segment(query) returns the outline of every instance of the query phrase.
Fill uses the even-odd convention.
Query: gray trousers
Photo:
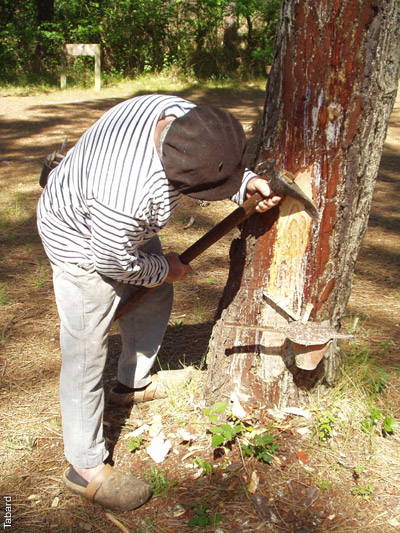
[[[119,303],[126,300],[137,288],[133,285],[122,283],[100,275],[91,264],[52,264],[54,288],[60,321],[60,340],[62,355],[62,364],[60,378],[60,397],[65,453],[67,460],[77,468],[94,468],[108,456],[103,435],[103,419],[104,403],[103,374],[107,353],[109,331],[113,323],[114,314]],[[164,283],[119,319],[122,344],[122,351],[118,365],[118,380],[129,387],[143,387],[151,381],[151,370],[166,330],[172,306],[173,290],[172,284]],[[141,249],[149,253],[162,253],[159,237],[155,237]]]

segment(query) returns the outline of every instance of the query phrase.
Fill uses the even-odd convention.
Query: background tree
[[[144,72],[158,72],[172,68],[180,74],[202,77],[243,76],[265,75],[265,65],[270,63],[276,23],[280,0],[193,0],[187,1],[159,0],[88,0],[84,3],[79,0],[4,0],[0,7],[0,76],[3,81],[21,82],[38,81],[39,77],[58,82],[61,47],[67,43],[100,43],[103,55],[102,68],[104,75],[135,76]],[[83,71],[82,64],[89,65],[83,57],[72,63],[69,79],[78,78]],[[227,39],[227,16],[231,28],[237,28],[233,39]]]
[[[281,327],[291,318],[301,317],[311,303],[311,321],[339,327],[350,295],[354,266],[367,226],[373,191],[388,123],[398,85],[400,8],[397,0],[344,0],[340,2],[324,2],[284,0],[282,4],[272,71],[268,81],[262,133],[256,156],[256,168],[262,168],[264,162],[272,160],[278,169],[286,169],[297,175],[297,182],[309,196],[313,197],[321,215],[320,222],[313,222],[299,201],[286,197],[279,208],[262,216],[255,215],[243,226],[241,238],[232,243],[230,275],[220,306],[220,317],[214,328],[208,359],[209,370],[206,397],[218,399],[234,395],[249,409],[265,404],[285,405],[305,399],[305,392],[321,381],[332,383],[340,360],[336,342],[327,344],[328,351],[314,370],[309,363],[314,357],[319,358],[322,352],[293,343],[280,331],[266,331],[253,326]]]

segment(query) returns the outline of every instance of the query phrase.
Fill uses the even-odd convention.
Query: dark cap
[[[164,140],[162,150],[162,163],[168,179],[181,193],[197,199],[213,201],[225,199],[234,195],[240,188],[245,168],[245,160],[247,143],[244,131],[239,121],[229,112],[212,105],[202,105],[192,109],[182,117],[176,119],[172,122]]]

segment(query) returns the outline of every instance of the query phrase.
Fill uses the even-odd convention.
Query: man
[[[182,264],[176,252],[163,255],[157,233],[167,223],[183,194],[199,199],[212,201],[232,197],[238,204],[258,190],[265,198],[256,209],[261,213],[277,204],[281,197],[273,195],[266,181],[245,169],[246,138],[239,122],[229,113],[214,106],[199,106],[175,96],[151,95],[131,99],[112,108],[86,132],[50,176],[38,205],[38,227],[45,250],[52,264],[55,295],[61,322],[62,365],[60,379],[60,397],[66,458],[71,466],[64,474],[64,482],[68,489],[110,509],[129,510],[142,505],[150,496],[151,490],[147,484],[104,463],[107,457],[102,428],[104,397],[102,378],[106,358],[108,335],[117,306],[131,295],[137,286],[158,287],[120,320],[122,351],[118,366],[118,381],[109,398],[111,402],[121,404],[166,396],[168,388],[188,379],[188,370],[164,372],[152,376],[151,371],[167,325],[172,305],[172,284],[186,276],[191,270],[190,266]]]

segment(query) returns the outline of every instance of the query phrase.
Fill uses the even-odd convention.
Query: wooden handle
[[[255,193],[240,206],[229,215],[222,220],[192,245],[183,252],[179,257],[180,261],[184,264],[188,264],[225,235],[255,212],[257,206],[263,198],[259,193]]]
[[[184,264],[188,264],[224,236],[235,227],[255,213],[257,206],[263,198],[259,193],[254,193],[250,198],[221,221],[181,254],[179,256],[180,261]],[[151,292],[155,288],[144,287],[140,287],[131,298],[118,306],[114,320],[118,319]]]

